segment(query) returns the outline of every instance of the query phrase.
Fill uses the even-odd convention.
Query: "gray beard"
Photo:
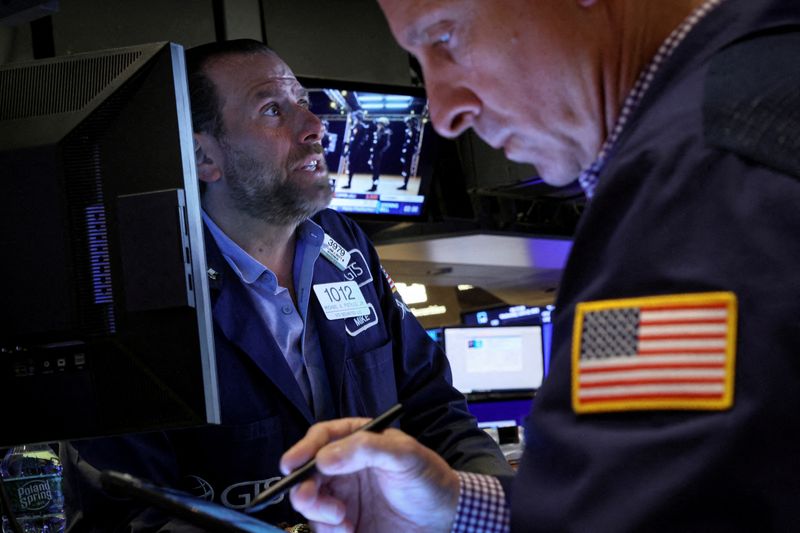
[[[281,169],[266,162],[258,160],[247,153],[234,148],[223,141],[222,145],[226,155],[225,176],[231,192],[231,198],[238,209],[249,216],[273,225],[296,225],[326,207],[329,203],[332,196],[332,192],[328,183],[321,183],[311,191],[305,190],[292,181],[286,179]]]

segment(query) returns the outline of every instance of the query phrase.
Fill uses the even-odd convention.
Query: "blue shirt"
[[[330,386],[327,377],[316,327],[313,319],[308,314],[308,306],[312,283],[314,264],[319,256],[325,231],[309,219],[298,225],[293,268],[293,277],[297,298],[296,307],[288,289],[279,285],[275,274],[251,256],[221,230],[203,210],[202,216],[225,259],[243,283],[266,329],[271,333],[282,352],[304,396],[318,419],[332,418]]]

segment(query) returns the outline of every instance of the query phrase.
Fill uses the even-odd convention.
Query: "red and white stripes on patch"
[[[580,405],[602,404],[606,407],[647,404],[656,407],[660,401],[669,404],[675,401],[686,402],[723,400],[729,385],[730,368],[727,364],[731,341],[731,308],[728,302],[689,303],[685,302],[665,303],[657,299],[655,304],[643,299],[642,303],[636,306],[588,310],[583,313],[580,337],[580,350],[574,396]]]

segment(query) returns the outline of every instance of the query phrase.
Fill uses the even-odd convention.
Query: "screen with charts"
[[[309,91],[311,110],[320,117],[325,129],[322,144],[332,183],[334,194],[330,207],[340,212],[373,217],[420,217],[423,213],[428,185],[432,169],[432,153],[436,139],[429,120],[428,103],[424,91],[418,88],[377,85],[310,78],[298,78]]]
[[[452,370],[454,386],[464,394],[494,393],[499,395],[517,392],[534,391],[540,387],[544,376],[544,363],[541,326],[530,326],[486,327],[457,327],[444,329],[444,346]]]

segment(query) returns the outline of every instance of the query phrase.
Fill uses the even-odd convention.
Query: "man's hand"
[[[319,423],[311,427],[305,437],[283,455],[280,467],[286,474],[316,456],[318,474],[293,488],[290,497],[293,506],[309,520],[317,532],[416,532],[446,532],[451,529],[459,497],[459,477],[446,462],[434,452],[399,430],[389,428],[382,433],[357,431],[368,419],[350,418]]]

